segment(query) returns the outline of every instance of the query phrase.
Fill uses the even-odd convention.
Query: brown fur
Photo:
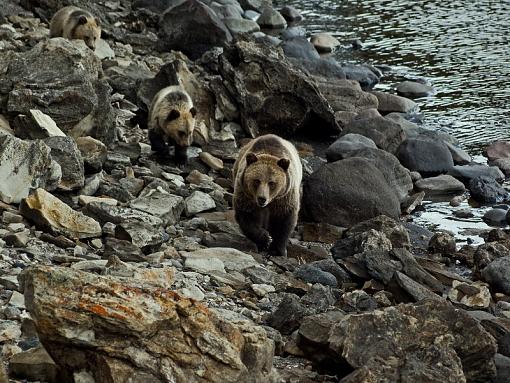
[[[271,254],[280,255],[286,255],[286,247],[289,236],[296,225],[300,206],[301,190],[302,168],[298,154],[294,146],[289,142],[275,135],[266,135],[257,138],[242,148],[234,166],[234,207],[237,221],[245,235],[256,243],[259,250],[269,249]]]
[[[63,37],[69,39],[78,39],[83,40],[90,49],[95,50],[96,44],[99,39],[101,34],[101,30],[98,19],[96,18],[89,12],[74,6],[68,6],[59,10],[52,18],[50,24],[50,37]]]

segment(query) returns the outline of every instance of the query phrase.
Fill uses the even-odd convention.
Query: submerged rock
[[[192,381],[215,382],[244,382],[263,383],[273,381],[272,361],[275,343],[268,339],[264,330],[247,322],[228,322],[218,317],[201,304],[170,291],[153,287],[142,282],[127,282],[111,277],[104,277],[69,269],[43,266],[29,269],[24,275],[27,306],[36,325],[39,337],[60,369],[60,381],[71,381],[72,373],[83,369],[91,371],[96,382],[129,380],[133,382],[169,382],[183,383]]]

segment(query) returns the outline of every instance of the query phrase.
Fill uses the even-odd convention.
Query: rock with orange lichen
[[[23,200],[20,205],[20,212],[28,219],[34,222],[39,229],[56,234],[61,234],[73,238],[84,238],[97,237],[101,235],[102,231],[99,223],[92,218],[76,211],[56,197],[44,190],[40,188]]]
[[[174,292],[137,281],[127,282],[118,278],[101,276],[60,267],[40,266],[27,269],[23,274],[26,304],[35,322],[40,339],[60,369],[59,381],[72,381],[72,373],[87,369],[93,376],[96,383],[111,382],[120,383],[173,382],[177,383],[240,382],[264,383],[273,382],[275,378],[272,365],[274,345],[263,329],[248,322],[229,322],[218,317],[203,305],[191,299],[180,296]]]

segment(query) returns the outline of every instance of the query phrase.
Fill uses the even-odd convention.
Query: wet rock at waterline
[[[400,215],[400,206],[397,195],[388,184],[382,173],[368,160],[361,158],[355,157],[323,165],[305,181],[303,189],[303,209],[307,217],[316,222],[323,222],[339,226],[349,226],[370,218],[383,214],[395,218]]]
[[[462,194],[466,189],[464,184],[453,177],[448,175],[442,175],[434,177],[420,179],[415,182],[416,188],[421,191],[424,191],[427,195],[432,196],[436,195],[437,196],[443,195]]]
[[[510,158],[510,141],[495,141],[485,148],[484,153],[490,161],[494,161],[500,159],[505,159]]]
[[[299,11],[295,8],[292,6],[286,5],[280,10],[280,14],[289,22],[295,22],[299,21],[303,19],[303,17]]]
[[[413,101],[404,97],[378,91],[372,91],[373,94],[378,98],[379,104],[378,110],[382,113],[389,113],[393,112],[406,113],[410,113],[418,109],[418,105]]]
[[[435,94],[435,90],[431,86],[417,82],[411,81],[405,81],[396,85],[396,90],[398,95],[412,99],[416,98],[425,97]]]
[[[337,48],[340,44],[339,40],[333,36],[327,33],[318,33],[311,36],[310,41],[314,46],[318,52],[324,53],[331,52]]]
[[[332,162],[343,159],[349,156],[348,153],[354,151],[361,149],[368,148],[377,148],[373,140],[369,138],[359,134],[354,133],[350,133],[343,136],[338,139],[331,145],[329,147],[326,152],[326,157],[329,162]]]
[[[276,10],[269,6],[266,6],[262,11],[260,16],[257,20],[257,22],[262,28],[277,29],[285,28],[287,25],[285,18]]]
[[[405,141],[400,146],[396,155],[402,164],[411,171],[416,171],[423,175],[434,175],[447,172],[452,169],[454,165],[452,156],[448,148],[444,142],[421,137],[419,138],[409,138]]]
[[[477,176],[479,177],[472,178],[469,182],[469,189],[473,198],[478,201],[485,203],[498,203],[505,202],[510,200],[510,193],[505,189],[493,178],[485,176]]]
[[[205,307],[172,291],[164,291],[146,284],[141,286],[110,277],[102,277],[65,268],[45,267],[30,268],[24,275],[27,306],[34,320],[39,336],[53,358],[60,367],[64,381],[74,372],[89,368],[88,361],[95,360],[95,364],[104,367],[92,370],[96,381],[106,381],[129,375],[134,382],[164,382],[170,380],[183,383],[195,379],[208,382],[272,382],[273,342],[268,339],[264,330],[247,322],[236,324],[220,319]],[[251,354],[249,359],[240,358],[246,353]],[[172,350],[186,350],[185,354]],[[173,339],[170,343],[160,340]],[[76,360],[75,355],[84,356]],[[165,351],[165,344],[171,347]]]

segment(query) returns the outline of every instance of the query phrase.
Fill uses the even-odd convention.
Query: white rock
[[[34,121],[39,127],[45,137],[64,136],[65,138],[66,134],[62,132],[55,122],[50,116],[45,114],[39,110],[35,109],[30,110],[31,117]]]
[[[187,217],[209,210],[214,209],[217,205],[211,196],[203,192],[199,191],[194,191],[185,201],[185,212]]]

